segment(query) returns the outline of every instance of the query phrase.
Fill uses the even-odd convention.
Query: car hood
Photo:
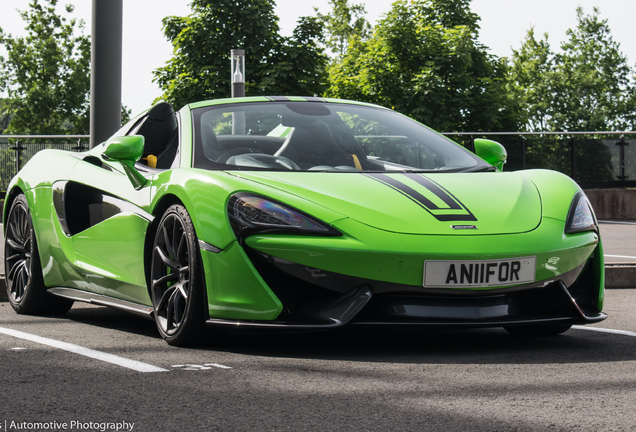
[[[230,174],[293,194],[335,211],[358,222],[386,231],[409,234],[470,235],[508,234],[532,231],[540,224],[542,213],[540,194],[533,182],[520,173],[446,173],[442,174],[398,173],[370,173],[348,172],[344,173],[306,172],[249,172],[241,171]]]

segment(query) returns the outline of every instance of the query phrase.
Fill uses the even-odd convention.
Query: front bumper
[[[604,289],[602,244],[596,233],[563,234],[562,222],[551,220],[532,232],[505,236],[489,236],[449,239],[444,236],[402,236],[407,241],[394,243],[400,245],[381,249],[382,236],[366,236],[379,244],[362,244],[357,235],[326,239],[318,237],[265,236],[248,238],[245,245],[233,244],[234,253],[240,252],[252,273],[279,306],[278,311],[265,318],[239,312],[231,302],[238,296],[224,298],[226,309],[211,303],[209,325],[309,329],[331,328],[349,324],[423,325],[439,326],[494,327],[533,323],[558,324],[584,324],[603,320],[607,316],[601,312]],[[537,283],[498,288],[442,289],[425,288],[421,285],[423,264],[426,259],[457,259],[496,258],[533,255],[537,257]],[[449,254],[448,250],[462,250]]]

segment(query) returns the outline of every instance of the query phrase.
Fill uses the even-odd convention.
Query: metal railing
[[[495,132],[485,133],[477,132],[443,133],[474,152],[474,138],[489,138],[500,142],[508,151],[508,159],[504,168],[507,171],[541,168],[559,171],[571,177],[583,188],[615,188],[636,187],[636,131],[609,132],[603,131],[578,131],[574,132]],[[627,136],[634,137],[629,140]]]
[[[5,192],[9,182],[34,154],[43,149],[56,149],[81,152],[89,149],[89,135],[0,135],[0,198],[4,197]]]
[[[474,152],[474,138],[489,138],[500,142],[508,151],[508,159],[505,167],[505,171],[539,168],[556,170],[570,176],[584,188],[615,188],[636,187],[636,131],[611,132],[599,131],[582,132],[448,132],[443,133]],[[4,194],[11,179],[35,153],[46,148],[80,152],[89,149],[89,135],[0,135],[0,199]]]

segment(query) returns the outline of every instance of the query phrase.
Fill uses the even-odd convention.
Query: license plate
[[[536,256],[527,257],[492,260],[460,260],[456,261],[436,260],[426,260],[424,265],[423,287],[485,287],[513,285],[535,282]]]

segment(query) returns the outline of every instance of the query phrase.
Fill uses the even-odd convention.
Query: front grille
[[[526,319],[541,320],[557,318],[579,318],[578,314],[558,283],[553,283],[546,287],[538,288],[531,288],[521,291],[510,291],[497,294],[486,292],[481,295],[473,293],[463,296],[456,293],[445,295],[436,294],[388,293],[375,296],[354,320],[364,322],[386,322],[407,321],[443,323],[447,322],[473,324],[486,324],[493,322],[517,321]]]

